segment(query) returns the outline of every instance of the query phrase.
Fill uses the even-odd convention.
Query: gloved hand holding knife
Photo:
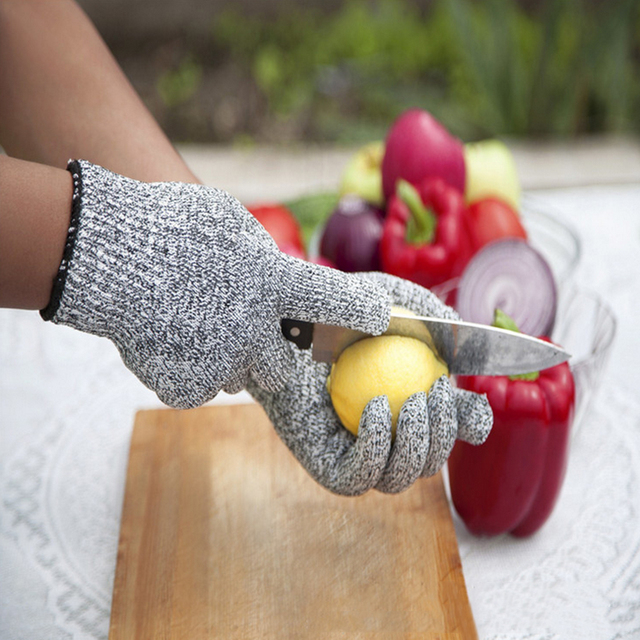
[[[41,313],[45,319],[112,339],[127,366],[168,405],[178,408],[196,407],[214,398],[222,390],[233,393],[243,390],[250,374],[262,388],[274,391],[281,389],[295,365],[291,346],[280,332],[281,317],[292,317],[316,322],[337,323],[374,333],[382,333],[389,321],[389,296],[374,283],[290,257],[279,251],[268,233],[238,201],[224,191],[194,184],[137,182],[87,162],[81,161],[68,165],[74,179],[73,211],[67,246],[49,306]]]
[[[42,312],[43,318],[113,340],[128,368],[167,405],[180,408],[196,407],[215,397],[220,390],[234,393],[245,387],[264,407],[277,432],[306,470],[327,489],[345,495],[361,494],[371,488],[394,493],[409,487],[419,476],[435,474],[446,461],[457,436],[476,444],[487,438],[491,423],[491,411],[484,397],[453,389],[446,377],[437,381],[429,394],[416,394],[406,402],[398,422],[396,440],[391,442],[391,417],[386,397],[377,397],[366,407],[358,439],[341,427],[325,388],[327,365],[313,362],[308,352],[298,350],[280,334],[282,317],[344,326],[375,335],[384,332],[389,322],[391,304],[399,304],[419,314],[446,317],[455,314],[426,289],[384,274],[348,274],[287,256],[278,250],[268,233],[239,202],[223,191],[194,184],[137,182],[82,160],[68,164],[74,180],[73,209],[67,244],[50,303]]]

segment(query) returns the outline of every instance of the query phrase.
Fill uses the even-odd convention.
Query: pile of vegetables
[[[323,220],[318,250],[309,256],[300,222],[304,215],[298,207],[282,203],[248,205],[249,209],[273,236],[281,250],[300,258],[310,259],[345,271],[379,270],[414,281],[439,293],[449,291],[446,301],[456,307],[465,320],[490,324],[495,305],[512,316],[525,333],[549,334],[555,316],[556,294],[553,276],[541,255],[529,245],[526,230],[520,218],[520,184],[513,156],[507,146],[497,139],[465,144],[455,137],[429,113],[420,109],[411,109],[404,112],[390,127],[385,141],[373,142],[361,148],[345,166],[337,195],[312,204],[330,208]]]
[[[380,270],[413,281],[438,293],[467,321],[490,324],[497,318],[506,328],[549,339],[556,317],[557,291],[554,276],[544,257],[531,245],[520,217],[520,186],[515,163],[507,146],[495,139],[465,145],[425,110],[409,109],[392,124],[384,142],[371,143],[357,152],[344,169],[340,190],[321,229],[318,255],[313,256],[314,261],[346,271]],[[547,370],[516,377],[498,376],[458,377],[457,385],[487,395],[494,413],[494,426],[486,443],[478,447],[457,443],[448,463],[453,503],[469,530],[480,535],[530,535],[539,529],[550,515],[560,490],[566,465],[570,428],[574,413],[575,389],[569,365],[565,363]],[[274,238],[281,250],[306,259],[300,224],[289,208],[282,205],[248,206]]]

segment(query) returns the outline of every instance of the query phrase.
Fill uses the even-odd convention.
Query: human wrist
[[[46,307],[50,299],[53,281],[57,276],[68,233],[73,188],[70,174],[63,170],[0,155],[0,307],[37,310]]]

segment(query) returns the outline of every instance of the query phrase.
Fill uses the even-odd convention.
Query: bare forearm
[[[42,309],[48,304],[54,279],[57,274],[62,257],[70,219],[73,183],[70,174],[65,170],[14,159],[0,155],[0,307],[31,309]]]
[[[173,181],[198,182],[196,178],[173,147],[135,92],[90,21],[78,6],[69,0],[3,0],[0,4],[0,143],[9,155],[62,168],[70,158],[84,158],[118,173],[144,181]]]

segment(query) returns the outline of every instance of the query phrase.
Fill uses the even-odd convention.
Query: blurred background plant
[[[426,108],[465,141],[493,136],[540,138],[574,137],[586,134],[638,134],[640,124],[640,3],[636,0],[486,0],[433,0],[427,3],[408,0],[347,0],[330,5],[280,2],[266,15],[230,5],[218,11],[202,36],[174,35],[166,41],[132,45],[107,41],[146,103],[174,141],[245,143],[324,142],[354,144],[383,137],[394,117],[411,105]]]

